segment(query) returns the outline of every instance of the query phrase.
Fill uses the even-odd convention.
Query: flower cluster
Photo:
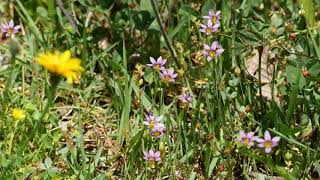
[[[206,34],[207,35],[209,35],[215,32],[217,32],[220,26],[221,12],[219,11],[215,12],[212,10],[210,10],[208,16],[204,16],[203,18],[207,20],[207,23],[205,24],[201,24],[200,27],[201,27],[200,32],[202,32]],[[224,50],[221,46],[217,41],[215,41],[209,46],[208,44],[204,44],[204,51],[203,53],[206,57],[209,62],[213,59],[218,57]]]
[[[277,146],[279,141],[280,141],[280,137],[277,136],[272,138],[269,131],[267,129],[264,134],[264,138],[261,138],[254,136],[254,132],[245,133],[242,129],[239,133],[240,134],[240,138],[238,140],[240,143],[245,145],[249,148],[254,145],[254,141],[255,141],[259,144],[257,146],[265,149],[265,152],[269,154],[272,150],[272,148],[276,147]]]
[[[146,115],[146,117],[144,123],[147,127],[148,128],[151,135],[156,138],[160,138],[162,135],[165,129],[165,125],[164,124],[160,122],[162,118],[162,116],[159,117],[152,114],[148,114],[150,115]]]
[[[165,129],[165,125],[162,123],[161,122],[162,116],[156,116],[152,114],[148,114],[150,115],[146,115],[145,121],[143,122],[147,127],[150,133],[150,135],[158,139],[159,138],[161,137]],[[156,162],[161,160],[160,154],[160,151],[155,152],[153,149],[150,149],[149,152],[144,151],[144,159],[152,165],[152,168]]]
[[[147,66],[151,67],[156,70],[156,71],[160,73],[160,76],[161,80],[167,84],[171,82],[175,82],[177,75],[178,74],[174,73],[174,68],[165,68],[165,63],[166,65],[167,60],[162,58],[162,56],[161,56],[156,60],[152,57],[150,57],[150,60],[151,64],[147,64]]]
[[[2,23],[1,27],[2,39],[5,39],[12,36],[13,35],[19,32],[20,28],[21,28],[20,25],[16,25],[16,27],[13,20],[10,20],[9,23],[5,24],[7,23]]]

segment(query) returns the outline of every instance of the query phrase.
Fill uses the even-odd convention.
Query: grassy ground
[[[11,19],[21,27],[17,33],[12,34],[2,31],[0,63],[0,179],[218,179],[254,179],[258,176],[278,176],[288,179],[306,179],[319,178],[320,170],[319,138],[320,94],[320,38],[319,34],[320,2],[309,0],[224,0],[162,0],[65,0],[9,0],[0,2],[0,24],[7,24]],[[156,59],[160,56],[167,60],[165,68],[172,67],[177,75],[174,82],[164,82],[156,69],[148,66],[151,57]],[[210,10],[221,11],[220,25],[217,31],[208,35],[199,31],[202,24],[207,24],[207,16]],[[55,65],[49,64],[62,56],[45,57],[43,62],[39,61],[40,56],[50,52],[61,52],[71,51],[74,62],[60,61]],[[208,61],[204,51],[204,44],[211,45],[216,40],[224,50],[219,56],[216,51],[213,60]],[[151,113],[161,120],[155,124],[158,130],[144,122]],[[179,96],[185,93],[193,95],[189,103],[181,101]],[[254,132],[254,139],[245,136],[239,132]],[[266,131],[276,138],[269,142],[268,137],[263,137]],[[147,154],[151,149],[160,153],[157,157]],[[83,68],[74,69],[79,59]],[[272,143],[272,151],[265,150],[268,143]],[[248,146],[251,141],[254,145]]]

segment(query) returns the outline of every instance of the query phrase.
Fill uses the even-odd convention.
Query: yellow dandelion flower
[[[13,115],[14,120],[21,120],[25,118],[26,116],[24,111],[18,108],[14,108],[12,112],[12,117]]]
[[[57,76],[64,76],[67,80],[67,82],[71,84],[78,79],[79,74],[83,71],[83,68],[82,68],[80,59],[71,57],[71,52],[68,50],[62,53],[57,52],[57,51],[53,53],[49,52],[42,54],[39,55],[36,59],[39,64],[43,66],[51,73]]]

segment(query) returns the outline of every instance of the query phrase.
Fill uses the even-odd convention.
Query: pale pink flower
[[[258,146],[258,147],[263,148],[265,148],[265,152],[268,153],[269,153],[273,150],[271,149],[277,146],[279,141],[280,141],[280,137],[277,136],[272,138],[269,131],[267,129],[264,134],[264,139],[260,138],[256,138],[255,141],[259,143]]]
[[[19,25],[15,26],[13,20],[12,20],[7,24],[2,24],[1,28],[1,32],[6,34],[4,35],[8,37],[11,36],[13,34],[15,34],[19,32],[20,27]]]

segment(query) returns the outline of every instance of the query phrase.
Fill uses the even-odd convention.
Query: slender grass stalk
[[[290,96],[289,103],[288,111],[286,116],[285,121],[287,123],[294,123],[294,121],[290,120],[292,118],[294,111],[295,108],[297,103],[297,98],[299,91],[299,86],[301,77],[301,73],[302,72],[298,71],[296,76],[297,78],[295,82],[295,87],[294,85],[293,90]]]
[[[43,120],[46,115],[51,107],[53,106],[54,102],[54,98],[55,92],[57,88],[60,81],[60,77],[52,77],[50,82],[52,83],[46,88],[47,100],[47,102],[44,109],[43,110],[39,119],[39,120],[36,121],[35,126],[35,130],[38,131],[43,122]]]
[[[160,14],[158,9],[156,0],[150,0],[151,2],[151,3],[155,16],[160,28],[160,30],[163,36],[169,50],[171,54],[171,55],[174,59],[177,66],[179,66],[180,65],[178,61],[178,59],[176,55],[176,51],[174,50],[173,46],[170,42],[167,34],[164,28],[163,23],[161,19]]]

